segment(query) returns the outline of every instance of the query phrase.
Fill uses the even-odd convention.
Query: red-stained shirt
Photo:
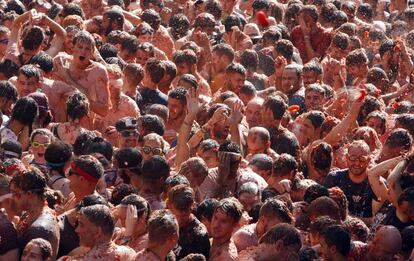
[[[314,32],[309,35],[312,47],[312,48],[320,58],[326,52],[331,43],[332,37],[331,33],[327,30],[322,27],[318,23],[318,29]],[[303,63],[307,63],[311,58],[307,54],[304,35],[300,27],[301,26],[296,26],[292,31],[291,36],[291,40],[294,46],[299,50]]]

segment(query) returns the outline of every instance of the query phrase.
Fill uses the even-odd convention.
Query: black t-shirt
[[[381,223],[383,225],[391,225],[395,227],[401,232],[404,228],[409,226],[414,225],[414,222],[412,221],[407,222],[403,222],[397,217],[396,212],[396,208],[394,207],[390,207],[384,217],[384,218]]]
[[[79,247],[79,237],[75,231],[75,227],[72,226],[69,221],[66,215],[64,214],[60,216],[59,217],[59,224],[60,236],[59,248],[58,257],[64,256],[68,254],[74,249],[78,247]]]
[[[152,104],[161,104],[167,106],[168,96],[158,90],[155,90],[144,87],[145,88],[140,89],[139,91],[142,97],[142,99],[144,107],[148,106]]]
[[[329,173],[325,180],[324,186],[328,188],[337,186],[342,190],[347,198],[349,206],[349,213],[354,216],[367,218],[372,216],[372,200],[377,198],[376,197],[371,188],[367,178],[361,183],[354,183],[349,177],[348,169],[340,170]]]
[[[179,235],[178,246],[174,251],[178,260],[185,257],[189,254],[194,253],[203,254],[207,259],[209,258],[210,246],[209,238],[207,230],[203,224],[199,220],[193,216],[189,224],[185,228],[180,227],[179,231]]]
[[[5,254],[11,250],[18,248],[18,239],[16,230],[13,225],[9,220],[7,216],[2,212],[0,210],[0,255],[4,255]]]

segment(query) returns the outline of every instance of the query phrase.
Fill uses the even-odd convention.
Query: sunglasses
[[[46,143],[32,142],[31,145],[31,147],[36,149],[39,148],[44,148],[46,149],[50,144],[51,143]]]
[[[143,34],[148,34],[152,35],[153,34],[153,30],[149,28],[142,28],[139,30],[140,34],[145,35]]]
[[[164,153],[163,149],[158,147],[156,147],[152,148],[148,146],[144,146],[142,149],[142,151],[146,154],[150,154],[152,152],[153,155],[163,155]]]
[[[76,175],[74,176],[78,176],[80,175],[72,170],[69,170],[68,175],[69,176]]]
[[[139,135],[138,131],[131,131],[125,130],[120,132],[121,136],[126,138],[132,136],[138,137],[137,136]]]

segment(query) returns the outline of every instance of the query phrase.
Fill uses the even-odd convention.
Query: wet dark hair
[[[103,59],[106,59],[110,57],[117,57],[118,53],[118,51],[115,46],[109,43],[105,43],[99,48],[99,52]]]
[[[37,26],[34,26],[28,30],[25,34],[22,39],[22,46],[24,49],[31,50],[35,50],[40,47],[43,42],[45,36],[44,35],[43,29]]]
[[[109,206],[108,201],[102,196],[98,194],[90,194],[85,197],[77,204],[76,209],[78,212],[81,208],[95,205],[102,205]]]
[[[112,144],[101,137],[96,137],[92,139],[91,139],[86,148],[85,151],[86,154],[100,153],[101,154],[106,158],[106,160],[110,161],[112,160],[113,150],[113,146]]]
[[[122,201],[122,200],[130,195],[139,193],[138,192],[138,191],[133,185],[129,184],[122,183],[116,186],[115,186],[111,195],[110,202],[114,205],[119,205]]]
[[[45,178],[43,174],[38,169],[34,168],[29,171],[23,172],[19,172],[14,176],[10,182],[10,184],[14,184],[21,190],[25,192],[30,192],[42,198],[45,198],[45,194],[47,187],[46,179]]]
[[[366,64],[368,63],[368,59],[366,54],[364,50],[362,49],[356,49],[349,53],[346,58],[346,65],[349,66],[361,65]]]
[[[110,208],[104,205],[98,205],[100,204],[91,206],[81,208],[80,213],[81,214],[85,216],[91,222],[95,225],[101,228],[102,232],[108,236],[112,236],[113,232],[114,232],[115,224],[114,218],[111,212]]]
[[[168,194],[168,199],[174,207],[176,209],[180,211],[186,211],[191,210],[194,204],[195,200],[195,195],[193,190],[189,185],[185,184],[181,184],[172,187]]]
[[[225,32],[231,32],[233,26],[236,26],[240,28],[242,24],[238,16],[234,15],[228,15],[224,21]]]
[[[410,187],[406,189],[399,195],[398,200],[398,205],[400,205],[405,201],[410,203],[410,205],[413,205],[414,203],[414,187]]]
[[[228,152],[237,153],[241,153],[241,151],[240,146],[236,143],[228,141],[225,141],[220,145],[219,150],[221,152]]]
[[[363,17],[369,21],[370,20],[372,20],[373,16],[373,12],[374,12],[370,4],[366,3],[363,3],[359,5],[356,12]]]
[[[81,169],[89,174],[89,175],[99,179],[100,178],[101,178],[104,173],[104,169],[101,163],[94,157],[90,155],[81,155],[73,161],[74,164]]]
[[[31,98],[27,97],[23,97],[18,99],[14,106],[12,110],[11,117],[11,119],[18,121],[24,125],[26,126],[30,126],[31,127],[33,122],[35,118],[38,114],[38,106],[35,100]]]
[[[291,224],[295,221],[294,220],[293,216],[286,204],[280,200],[279,200],[275,198],[271,198],[271,199],[266,200],[260,209],[260,213],[259,216],[264,216],[268,219],[272,219],[276,218],[281,221],[279,222]]]
[[[84,19],[85,17],[84,13],[82,9],[78,4],[72,2],[63,6],[63,11],[62,9],[61,13],[63,16],[63,18],[70,15],[77,15]]]
[[[219,210],[223,211],[225,213],[232,218],[234,223],[238,223],[240,220],[242,216],[243,212],[243,207],[239,201],[237,199],[233,198],[225,198],[221,200],[220,200],[218,204],[214,210],[213,214]]]
[[[165,135],[164,134],[164,124],[162,120],[157,116],[153,115],[145,115],[139,118],[142,122],[142,127],[144,131],[145,134],[143,135],[146,135],[150,133],[155,133],[161,136]]]
[[[309,204],[314,200],[322,196],[326,196],[329,197],[329,192],[327,188],[319,184],[314,184],[307,188],[304,195],[304,201],[308,203]]]
[[[282,223],[273,227],[262,236],[259,241],[259,244],[276,244],[280,239],[283,243],[283,246],[287,248],[291,249],[291,251],[298,252],[302,246],[301,237],[297,229],[293,225]]]
[[[0,97],[3,97],[7,99],[5,100],[11,100],[14,102],[16,102],[18,97],[18,93],[16,88],[13,84],[8,81],[3,81],[5,80],[1,81],[0,82]]]
[[[137,211],[137,217],[139,218],[145,215],[147,220],[148,220],[151,214],[151,209],[150,205],[147,200],[146,200],[142,197],[136,194],[132,194],[123,198],[120,203],[122,205],[132,205],[136,207]]]
[[[19,71],[19,66],[14,62],[9,59],[6,59],[0,62],[0,73],[2,73],[6,78],[10,78],[17,75],[18,69]]]
[[[401,247],[402,252],[408,253],[412,253],[411,252],[414,247],[414,226],[412,225],[407,227],[406,227],[401,231],[402,243],[402,249]]]
[[[240,62],[242,66],[248,70],[256,71],[259,61],[259,57],[256,51],[251,49],[246,49],[242,54],[240,58]]]
[[[60,141],[55,141],[48,145],[48,146],[45,151],[44,157],[47,162],[52,164],[47,165],[51,169],[61,171],[64,175],[63,170],[64,164],[68,162],[72,157],[72,150],[71,146],[67,144]]]
[[[325,120],[325,115],[320,111],[310,111],[306,113],[305,118],[311,121],[312,124],[315,129],[319,129]]]
[[[52,258],[52,253],[53,251],[50,242],[42,238],[36,238],[31,240],[27,243],[31,243],[34,244],[40,248],[41,252],[41,257],[43,261],[47,260]]]
[[[314,21],[315,22],[319,19],[318,11],[315,5],[304,5],[300,10],[298,14],[304,13],[305,14],[311,17]]]
[[[381,42],[383,43],[380,44],[379,51],[380,56],[383,57],[386,52],[390,52],[393,53],[395,45],[395,44],[392,40],[388,39],[385,40]]]
[[[413,139],[409,132],[406,130],[401,128],[397,128],[392,131],[389,135],[384,144],[393,148],[401,147],[404,149],[409,150],[411,147],[413,143]]]
[[[39,82],[40,78],[40,69],[37,67],[31,64],[26,64],[28,65],[23,65],[18,71],[17,75],[19,76],[21,74],[28,78],[30,78],[35,77],[37,82]]]
[[[198,87],[198,83],[196,77],[191,74],[184,74],[180,76],[180,80],[178,81],[183,81],[190,84],[193,88],[197,89]]]
[[[214,211],[219,204],[219,202],[217,199],[213,198],[208,198],[198,204],[197,208],[195,209],[195,213],[194,213],[196,216],[200,221],[204,218],[205,218],[210,221],[211,221],[214,213]]]
[[[163,65],[162,61],[156,58],[149,58],[145,66],[146,71],[148,72],[152,82],[156,83],[156,84],[160,83],[163,78],[165,73],[165,69]]]
[[[88,115],[90,107],[88,106],[90,105],[88,100],[86,96],[82,93],[78,92],[70,96],[69,97],[66,103],[67,110],[67,114],[72,120],[84,118],[83,117]]]
[[[41,53],[34,56],[30,59],[29,64],[37,65],[43,72],[48,73],[52,71],[53,69],[53,58],[49,55],[46,53]]]
[[[129,53],[133,53],[134,54],[137,52],[139,44],[140,44],[137,37],[135,36],[130,36],[125,38],[124,38],[121,44],[121,50],[125,50]]]
[[[320,234],[326,228],[333,225],[338,224],[338,222],[328,216],[320,216],[314,221],[310,224],[309,229],[311,234]]]
[[[76,156],[78,156],[86,154],[86,151],[88,146],[96,136],[96,135],[94,132],[90,131],[86,131],[82,133],[76,138],[76,139],[73,145],[73,151]]]
[[[324,239],[326,243],[329,247],[334,246],[335,246],[338,252],[345,257],[350,253],[351,247],[351,237],[349,232],[343,227],[339,225],[334,225],[329,227],[328,227],[322,231],[321,235]]]
[[[333,151],[332,147],[327,143],[323,142],[319,144],[312,150],[311,155],[311,160],[312,160],[311,164],[313,164],[316,169],[321,171],[328,172],[329,172],[330,169],[332,164],[333,158]]]
[[[159,13],[152,9],[146,9],[141,15],[141,17],[142,21],[147,23],[152,27],[154,31],[157,31],[161,23],[161,18]]]
[[[177,87],[169,92],[168,95],[169,98],[177,99],[178,100],[184,105],[186,104],[186,98],[187,90],[181,87]]]
[[[207,0],[205,5],[205,9],[207,13],[209,13],[214,16],[214,18],[219,21],[222,15],[222,11],[223,13],[222,7],[220,2],[216,0]]]
[[[294,135],[290,133],[284,133],[275,137],[271,137],[271,147],[275,152],[279,154],[286,153],[291,155],[295,158],[299,156],[300,152],[300,148],[299,143],[295,135]]]
[[[284,176],[288,174],[293,171],[295,173],[298,169],[298,164],[296,160],[291,154],[282,153],[273,163],[272,175],[280,176]]]
[[[237,73],[242,75],[246,75],[246,69],[241,64],[237,63],[232,63],[228,65],[226,69],[226,74],[230,74]]]
[[[165,180],[165,179],[169,177],[170,173],[170,168],[168,164],[165,159],[161,157],[156,155],[157,156],[154,156],[148,160],[144,161],[142,168],[142,174],[141,176],[143,181],[151,184],[155,182],[157,182],[161,179]]]
[[[197,64],[197,57],[194,51],[189,49],[184,49],[186,50],[179,50],[175,52],[174,53],[172,61],[177,65],[184,63],[188,65],[189,66],[193,66],[191,65]]]
[[[333,219],[339,222],[341,219],[340,210],[338,204],[332,199],[326,196],[322,196],[314,200],[309,206],[308,211],[308,215],[311,216],[313,215],[318,217],[321,216],[328,216]]]
[[[222,43],[215,46],[214,47],[212,51],[213,52],[217,54],[220,57],[224,55],[225,56],[230,60],[233,61],[235,56],[234,50],[233,49],[230,45]]]

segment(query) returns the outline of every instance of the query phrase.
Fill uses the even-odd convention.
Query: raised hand
[[[186,96],[187,108],[188,114],[190,114],[194,116],[198,113],[201,107],[201,105],[198,99],[198,90],[197,92],[194,88],[190,88],[187,93]]]
[[[230,116],[230,120],[231,124],[236,125],[240,123],[243,117],[242,111],[244,106],[242,101],[240,100],[238,100],[233,104]]]
[[[132,236],[138,217],[136,206],[132,205],[128,205],[126,214],[125,225],[125,231],[124,235],[127,236]]]
[[[282,77],[285,66],[286,68],[287,63],[286,59],[282,56],[278,56],[275,60],[275,75],[277,78]]]
[[[228,113],[226,108],[220,108],[216,110],[211,118],[207,123],[210,128],[214,126],[219,121],[227,119],[228,117],[227,113]]]

